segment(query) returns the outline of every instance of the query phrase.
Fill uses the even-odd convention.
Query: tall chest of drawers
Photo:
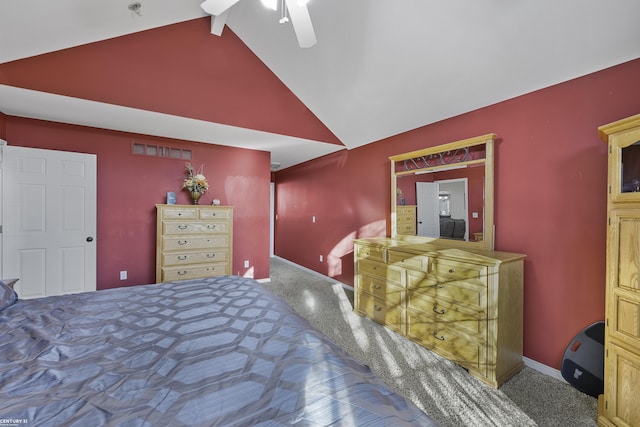
[[[401,205],[396,207],[396,226],[397,234],[406,235],[416,235],[416,205]]]
[[[156,268],[156,282],[226,275],[231,274],[233,263],[232,257],[233,207],[223,206],[170,205],[158,204],[157,209]]]
[[[359,239],[354,242],[355,258],[355,304],[354,311],[404,335],[410,339],[459,364],[480,380],[497,388],[523,367],[522,348],[523,255],[496,251],[472,251],[449,248],[432,244],[411,244],[400,239],[380,238],[376,239]]]

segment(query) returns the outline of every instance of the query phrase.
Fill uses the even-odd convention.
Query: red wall
[[[222,37],[210,35],[210,18],[207,17],[15,61],[0,64],[0,83],[24,88],[199,119],[337,144],[342,144],[228,28]],[[270,157],[268,153],[174,140],[3,116],[0,120],[0,136],[13,145],[92,153],[98,154],[98,288],[154,282],[155,244],[155,203],[164,203],[166,192],[180,189],[184,165],[181,161],[131,156],[131,141],[186,147],[193,150],[195,167],[203,164],[212,189],[203,198],[203,203],[210,203],[214,196],[234,206],[234,273],[261,278],[269,277],[269,203]],[[128,281],[120,282],[118,271],[129,270]],[[189,203],[185,193],[179,193],[178,203]],[[250,272],[241,267],[245,259],[250,261]]]
[[[155,204],[166,203],[166,192],[177,191],[177,204],[191,204],[188,193],[180,190],[184,176],[184,161],[131,154],[131,142],[162,145],[193,150],[192,164],[197,168],[204,164],[204,173],[211,187],[201,198],[200,204],[211,204],[214,197],[220,199],[222,204],[234,206],[234,224],[233,239],[234,251],[233,274],[246,275],[259,279],[269,277],[270,156],[268,152],[241,149],[133,134],[7,116],[6,121],[6,138],[11,145],[96,154],[98,179],[97,246],[97,288],[102,289],[155,282],[156,215]],[[122,270],[128,270],[128,279],[120,282],[118,273]],[[250,260],[250,268],[243,268],[243,260]]]
[[[149,30],[7,63],[0,65],[0,83],[29,89],[187,117],[336,144],[342,144],[281,81],[226,27],[222,37],[210,35],[210,18],[207,17]]]
[[[495,200],[496,249],[525,254],[524,355],[558,370],[567,344],[583,328],[604,317],[607,158],[605,143],[598,139],[596,127],[640,112],[640,99],[637,78],[640,73],[640,59],[622,65],[421,128],[354,150],[336,153],[276,173],[277,195],[276,254],[347,283],[353,283],[352,237],[386,236],[389,230],[390,174],[388,156],[489,133],[498,133],[499,139],[496,145]],[[326,262],[319,262],[319,255],[325,256]],[[311,215],[316,215],[317,222],[312,224]]]

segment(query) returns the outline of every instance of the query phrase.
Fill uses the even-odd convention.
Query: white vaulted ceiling
[[[278,13],[266,10],[258,0],[240,0],[229,12],[227,25],[348,149],[353,148],[616,65],[640,57],[640,0],[457,0],[310,0],[308,7],[318,41],[311,49],[299,49],[292,26],[278,24]],[[3,0],[0,4],[0,63],[7,62],[170,24],[208,16],[200,7],[201,0],[141,0],[141,17],[129,10],[130,0]],[[205,142],[213,131],[216,135],[215,143],[270,150],[274,161],[285,167],[343,148],[335,145],[179,117],[162,117],[172,125],[158,130],[155,113],[0,85],[0,110],[6,114]]]

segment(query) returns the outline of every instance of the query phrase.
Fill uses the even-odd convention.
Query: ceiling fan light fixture
[[[262,4],[266,7],[272,10],[277,11],[278,5],[278,0],[261,0]]]

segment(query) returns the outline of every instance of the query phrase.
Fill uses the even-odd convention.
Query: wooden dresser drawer
[[[162,223],[164,235],[171,234],[175,234],[206,233],[229,233],[229,224],[225,222],[194,222],[170,221]]]
[[[448,326],[445,322],[433,322],[431,319],[422,317],[412,313],[407,315],[406,334],[408,337],[425,346],[435,350],[449,359],[465,367],[472,368],[483,371],[486,370],[486,341],[474,338],[461,333],[457,330]]]
[[[209,263],[211,264],[191,265],[187,266],[167,267],[162,267],[162,281],[185,280],[185,279],[206,277],[215,276],[220,276],[230,274],[228,263]]]
[[[356,245],[355,248],[355,255],[354,253],[355,258],[359,260],[364,259],[372,260],[382,262],[384,262],[384,250],[378,247],[364,246]]]
[[[458,262],[450,260],[435,258],[431,264],[431,269],[430,271],[439,276],[442,276],[454,280],[461,280],[476,279],[486,284],[487,276],[487,267],[482,265],[477,265],[469,263]]]
[[[162,237],[162,247],[163,251],[181,250],[207,249],[219,247],[223,248],[229,246],[229,237],[226,235],[222,235],[218,236],[210,236],[206,237],[196,236],[176,236],[178,237],[170,236],[166,236]]]
[[[403,223],[409,223],[415,225],[415,223],[416,217],[413,215],[404,215],[398,214],[397,217],[397,222],[398,224]]]
[[[387,262],[388,264],[410,269],[427,272],[429,267],[429,257],[425,255],[418,255],[410,253],[399,251],[389,250],[387,253]]]
[[[388,306],[399,306],[404,304],[404,297],[405,293],[404,288],[387,283],[386,279],[378,277],[371,276],[364,274],[358,274],[356,277],[356,289],[367,293],[379,298],[384,298]]]
[[[196,264],[215,262],[224,262],[228,260],[229,256],[226,250],[221,250],[217,251],[195,252],[175,253],[177,252],[169,252],[162,254],[163,265],[168,266]]]
[[[375,321],[399,332],[403,332],[405,320],[405,312],[401,307],[388,305],[384,299],[376,297],[365,292],[358,291],[356,297],[356,310],[361,314]]]
[[[230,219],[232,215],[232,209],[210,208],[204,208],[199,211],[199,219],[205,220],[220,219],[226,219],[224,220]]]
[[[404,287],[405,281],[404,270],[390,266],[380,262],[365,260],[358,260],[357,265],[357,273],[364,273],[369,275],[378,277],[385,280],[393,282]]]
[[[415,223],[398,223],[397,226],[397,233],[400,234],[415,235],[416,233],[416,227]]]
[[[404,216],[409,216],[413,219],[415,219],[416,211],[416,206],[412,205],[399,205],[401,206],[397,206],[396,211],[397,218],[400,218]]]
[[[412,295],[429,297],[437,301],[447,301],[481,312],[485,312],[487,305],[487,288],[483,285],[468,281],[463,281],[453,280],[447,277],[442,277],[431,274],[423,274],[419,272],[407,271],[407,288]]]
[[[177,206],[173,207],[166,207],[162,209],[161,219],[167,219],[171,220],[180,219],[191,219],[195,220],[198,216],[198,210],[194,207]]]
[[[479,339],[484,339],[486,336],[487,326],[486,313],[472,310],[466,310],[457,304],[443,300],[437,300],[424,295],[414,293],[410,293],[407,298],[407,316],[420,316],[421,320],[435,323],[440,322],[446,323],[455,329],[466,333]]]

